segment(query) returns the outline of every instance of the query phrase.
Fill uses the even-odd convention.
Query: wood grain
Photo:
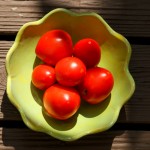
[[[15,150],[13,149],[20,150],[48,150],[46,149],[56,150],[60,149],[71,150],[69,149],[76,150],[76,149],[83,150],[83,149],[90,150],[92,149],[97,150],[149,150],[150,146],[150,131],[126,131],[128,130],[109,131],[92,135],[89,135],[82,138],[76,141],[70,142],[65,142],[52,138],[52,137],[42,133],[32,131],[28,129],[21,129],[11,128],[13,129],[5,128],[0,128],[0,149],[3,150]]]
[[[150,50],[150,45],[132,45],[132,51],[131,60],[129,66],[130,71],[133,76],[136,83],[136,89],[134,94],[131,98],[122,109],[118,122],[125,123],[150,123],[150,118],[148,114],[150,113],[150,100],[149,102],[150,94],[149,90],[150,88],[150,72],[148,71],[150,68],[150,53],[149,48]],[[5,62],[5,58],[6,54],[11,46],[13,42],[14,41],[0,41],[0,102],[1,106],[0,119],[3,120],[21,120],[20,116],[18,112],[11,104],[8,99],[6,92],[6,77]]]
[[[138,122],[142,122],[149,123],[150,119],[149,120],[146,114],[150,114],[150,100],[149,102],[150,96],[150,91],[149,93],[150,85],[150,53],[149,48],[150,50],[150,45],[132,45],[132,54],[130,63],[129,68],[132,75],[135,81],[136,85],[135,93],[134,94],[131,99],[127,104],[125,107],[126,116],[126,120],[130,120],[132,122],[136,122],[136,116],[138,116]],[[144,118],[146,117],[147,119],[145,120]]]
[[[149,37],[150,35],[150,27],[149,29],[150,21],[150,2],[149,0],[145,0],[141,2],[139,1],[134,0],[130,1],[124,1],[116,0],[115,2],[107,0],[100,0],[102,1],[96,0],[91,1],[83,0],[73,0],[75,1],[64,0],[62,4],[62,0],[50,1],[46,0],[46,1],[39,0],[33,1],[20,1],[22,0],[14,1],[10,1],[6,0],[4,1],[0,0],[0,34],[16,34],[19,29],[24,23],[37,20],[47,13],[53,9],[60,7],[66,8],[77,12],[95,12],[101,15],[110,25],[113,29],[122,34],[126,36],[132,36]]]
[[[1,118],[0,120],[4,119],[5,120],[20,120],[21,118],[20,119],[20,114],[16,110],[12,104],[10,104],[10,103],[7,96],[6,91],[6,84],[7,80],[6,82],[7,75],[5,67],[5,61],[6,55],[10,47],[12,46],[13,42],[14,41],[0,41],[0,111],[1,109],[0,114],[0,118]],[[5,118],[6,116],[6,119],[3,118]],[[4,116],[5,113],[5,117]]]

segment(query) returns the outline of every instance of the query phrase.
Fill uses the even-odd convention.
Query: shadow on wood
[[[10,102],[5,91],[3,97],[1,109],[3,114],[3,118],[1,121],[3,127],[2,130],[2,137],[3,145],[6,147],[11,147],[12,149],[19,150],[24,150],[28,149],[28,150],[32,149],[41,150],[47,150],[48,147],[52,150],[63,149],[73,150],[80,149],[92,150],[91,149],[97,150],[101,149],[102,150],[111,150],[112,148],[112,144],[115,137],[118,136],[122,135],[124,133],[123,129],[122,131],[117,130],[117,132],[112,130],[109,130],[104,132],[91,135],[88,135],[78,140],[71,142],[66,142],[58,140],[50,136],[43,133],[33,131],[27,128],[22,121],[20,116],[17,110]],[[123,117],[125,117],[125,113],[123,108],[122,111]]]
[[[101,149],[102,150],[111,150],[112,148],[112,144],[115,137],[120,135],[124,133],[124,131],[121,131],[117,130],[117,132],[112,130],[109,130],[104,132],[91,135],[88,135],[78,140],[71,142],[63,142],[43,133],[33,131],[27,128],[26,127],[23,123],[19,114],[17,110],[10,102],[7,96],[6,92],[5,91],[2,102],[2,106],[3,120],[1,120],[1,122],[4,126],[2,130],[2,137],[3,145],[7,147],[12,147],[12,149],[15,148],[15,150],[25,150],[27,149],[46,150],[48,146],[51,150],[64,149],[72,150],[81,149],[91,150],[92,149],[97,150]],[[125,117],[125,113],[123,108],[122,111],[122,117]]]
[[[3,119],[1,120],[5,121],[8,120],[6,121],[11,120],[17,121],[15,120],[21,120],[20,114],[19,113],[17,109],[13,106],[9,100],[8,96],[7,95],[5,90],[3,97],[1,107],[1,111],[3,115]]]
[[[50,136],[43,133],[33,131],[29,129],[24,125],[16,108],[10,103],[6,93],[5,91],[2,102],[2,106],[3,120],[1,120],[2,126],[3,124],[2,133],[2,137],[3,145],[6,147],[11,147],[12,149],[19,150],[33,149],[40,150],[46,150],[48,146],[51,150],[64,149],[69,149],[67,150],[73,149],[71,150],[82,149],[90,150],[92,149],[97,150],[101,149],[102,150],[111,150],[112,148],[112,144],[115,137],[118,136],[122,135],[124,133],[123,129],[122,131],[117,130],[117,132],[112,130],[109,130],[104,132],[91,135],[88,135],[78,140],[71,142],[66,142],[58,140]],[[124,118],[125,113],[122,113]],[[121,111],[124,112],[124,109]]]
[[[92,150],[90,149],[99,150],[111,150],[112,144],[115,137],[120,135],[123,134],[124,131],[116,131],[118,132],[112,131],[107,131],[102,133],[91,135],[86,136],[76,141],[70,142],[66,142],[55,139],[45,134],[37,132],[35,132],[25,128],[21,129],[17,128],[18,129],[12,128],[14,129],[7,128],[3,128],[2,133],[2,138],[4,146],[11,147],[12,147],[16,150],[28,150],[32,149],[41,150],[47,150],[48,148],[52,150],[56,150],[60,149],[63,150],[68,150],[73,149],[71,150],[81,149]]]

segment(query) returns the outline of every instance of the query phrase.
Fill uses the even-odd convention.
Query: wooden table
[[[29,150],[66,149],[73,150],[77,149],[96,150],[150,150],[150,0],[116,0],[112,1],[106,0],[45,0],[27,0],[0,0],[0,103],[1,107],[0,116],[0,150],[24,150]],[[50,11],[59,7],[66,8],[78,12],[95,12],[101,15],[110,25],[113,29],[122,34],[128,39],[131,44],[133,50],[129,68],[136,82],[136,89],[134,94],[128,102],[124,106],[121,111],[121,113],[117,122],[111,129],[105,132],[86,136],[74,142],[65,142],[57,140],[45,134],[32,131],[25,126],[17,110],[9,101],[6,92],[6,81],[5,58],[6,54],[13,43],[17,32],[24,23],[37,20]]]

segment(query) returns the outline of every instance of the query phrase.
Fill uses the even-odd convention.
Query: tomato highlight
[[[55,83],[56,79],[55,71],[53,67],[45,65],[39,65],[35,67],[32,73],[32,82],[34,86],[41,90],[45,90],[46,89]]]
[[[76,113],[80,106],[80,96],[79,94],[74,88],[70,87],[66,87],[58,84],[54,84],[54,85],[48,88],[45,92],[43,98],[44,107],[49,115],[54,118],[57,119],[61,120],[65,120],[71,117]]]
[[[78,87],[79,92],[82,98],[86,101],[91,104],[96,104],[101,102],[105,100],[109,95],[112,89],[114,84],[114,80],[111,72],[104,68],[99,67],[95,67],[88,70],[85,77],[81,83]]]
[[[83,62],[79,59],[75,57],[66,57],[62,59],[56,64],[55,68],[56,76],[57,81],[61,84],[65,86],[75,86],[81,82],[84,77],[86,73],[86,68]]]
[[[37,56],[38,57],[44,62],[48,64],[49,65],[55,66],[56,63],[61,59],[65,57],[72,56],[73,51],[73,47],[72,40],[69,34],[66,32],[62,30],[52,30],[47,32],[43,35],[42,35],[37,44],[35,52]]]
[[[75,44],[73,51],[73,55],[76,57],[77,57],[82,60],[85,64],[87,68],[91,68],[96,66],[100,62],[101,54],[101,49],[98,43],[98,42],[93,39],[89,38],[84,38],[86,39],[82,39]]]

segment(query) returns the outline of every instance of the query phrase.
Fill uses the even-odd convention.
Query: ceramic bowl
[[[63,141],[72,141],[82,137],[86,135],[104,131],[110,128],[116,122],[121,108],[129,99],[133,93],[135,88],[135,84],[133,78],[129,72],[128,67],[129,62],[131,53],[131,48],[129,43],[124,37],[113,30],[102,18],[102,17],[95,13],[77,13],[64,9],[55,9],[47,14],[41,19],[37,21],[33,22],[26,23],[19,31],[17,35],[14,43],[10,49],[7,55],[6,60],[6,67],[8,76],[7,79],[7,93],[9,98],[12,103],[19,111],[25,124],[30,128],[36,131],[43,132]],[[78,112],[71,118],[65,121],[59,121],[46,116],[42,104],[42,95],[43,93],[32,86],[31,81],[31,76],[33,68],[41,62],[37,58],[35,54],[35,48],[38,41],[41,36],[46,32],[53,29],[62,29],[68,32],[71,36],[73,40],[73,43],[75,43],[79,40],[87,37],[95,39],[101,46],[102,50],[101,60],[98,66],[104,67],[112,72],[114,79],[114,86],[110,96],[103,102],[97,105],[90,105],[86,103],[83,103]]]

